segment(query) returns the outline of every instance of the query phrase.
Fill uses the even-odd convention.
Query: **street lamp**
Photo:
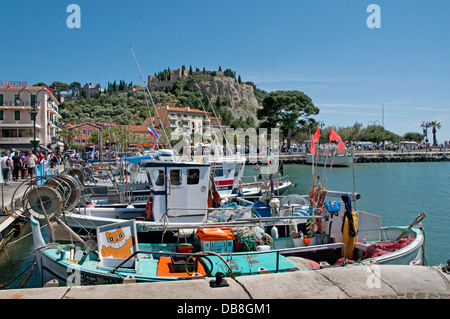
[[[33,121],[33,141],[30,142],[33,146],[35,156],[37,153],[37,146],[40,140],[36,140],[36,116],[38,112],[37,110],[36,110],[38,98],[37,100],[38,94],[42,91],[47,91],[45,90],[47,89],[43,88],[36,93],[34,102],[32,106],[32,110],[30,112],[31,118]],[[16,104],[21,104],[19,103],[23,102],[20,97],[20,93],[23,91],[28,91],[30,94],[30,96],[34,94],[31,91],[25,87],[18,92],[15,100]],[[47,98],[47,102],[51,102],[51,97]]]

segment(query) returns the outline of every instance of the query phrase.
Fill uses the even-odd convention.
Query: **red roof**
[[[166,107],[160,107],[167,109],[169,111],[182,112],[199,113],[206,114],[204,113],[209,114],[209,112],[206,112],[202,110],[198,109],[189,108],[189,110],[185,109],[187,108],[183,108],[173,107],[169,106],[168,108]]]

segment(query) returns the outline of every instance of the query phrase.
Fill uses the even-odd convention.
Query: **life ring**
[[[153,198],[154,197],[150,196],[147,198],[146,209],[145,220],[148,221],[153,219],[152,209],[153,211]]]

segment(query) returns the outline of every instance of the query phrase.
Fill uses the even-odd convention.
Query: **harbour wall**
[[[405,153],[397,152],[381,152],[377,151],[367,152],[356,152],[354,156],[354,163],[383,163],[406,162],[435,162],[450,161],[450,150],[446,150],[446,152],[435,151],[427,152],[403,152]],[[285,164],[306,164],[306,155],[303,153],[293,153],[291,154],[283,154],[279,155],[279,161],[281,161]],[[251,157],[246,154],[247,164],[268,164],[264,161],[261,161],[260,157]]]

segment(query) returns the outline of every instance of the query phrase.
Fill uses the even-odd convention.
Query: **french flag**
[[[153,138],[158,139],[159,137],[158,133],[150,126],[146,123],[147,127],[149,133]]]

